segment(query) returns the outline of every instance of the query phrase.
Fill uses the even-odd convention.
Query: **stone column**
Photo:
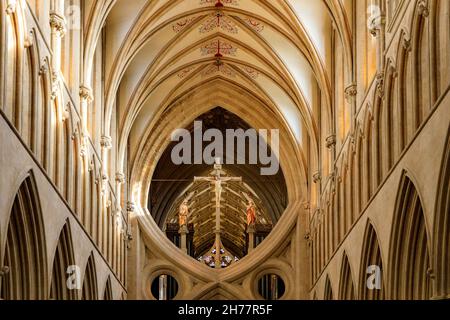
[[[386,19],[383,11],[382,13],[383,8],[379,8],[380,12],[373,17],[373,21],[371,21],[371,25],[369,31],[373,37],[377,39],[377,73],[381,73],[384,71],[385,59],[385,39]]]
[[[183,252],[187,254],[188,253],[187,248],[187,236],[189,233],[188,227],[185,225],[183,226],[181,226],[179,231],[180,237],[180,248]]]
[[[252,252],[255,247],[255,236],[256,230],[255,225],[250,225],[249,227],[248,225],[247,232],[249,241],[248,246],[248,253]]]
[[[51,55],[52,69],[52,87],[51,98],[54,99],[56,98],[58,90],[60,83],[61,61],[62,51],[62,39],[66,32],[66,21],[63,13],[59,10],[50,13],[51,40],[52,56]]]
[[[102,135],[100,145],[101,143],[101,150],[102,166],[101,170],[102,184],[102,195],[103,193],[105,199],[109,198],[108,197],[108,188],[109,178],[108,157],[108,153],[112,148],[112,138],[108,136],[103,136]]]
[[[116,207],[121,207],[122,203],[121,201],[122,199],[122,184],[123,186],[126,182],[126,178],[125,174],[121,172],[117,172],[115,178],[116,190]]]
[[[357,102],[356,95],[357,97],[357,85],[354,83],[349,84],[345,89],[345,98],[347,102],[351,109],[351,120],[352,118],[350,132],[354,132],[354,130],[356,126]]]
[[[10,271],[10,268],[6,266],[2,267],[0,267],[0,289],[1,291],[2,282],[2,278],[7,276]],[[1,297],[0,300],[2,300]]]
[[[167,300],[167,276],[165,275],[161,275],[159,278],[159,300],[163,301]]]
[[[88,109],[93,100],[93,91],[90,87],[86,86],[80,86],[80,101],[81,109],[80,111],[82,120],[83,130],[83,135],[85,138],[88,134]]]

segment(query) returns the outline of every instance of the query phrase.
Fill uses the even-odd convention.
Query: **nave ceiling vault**
[[[140,137],[157,116],[159,111],[167,107],[167,101],[174,101],[181,93],[173,88],[185,88],[184,92],[189,92],[201,82],[220,76],[227,82],[236,82],[251,94],[257,94],[260,99],[275,106],[288,124],[292,135],[300,146],[304,146],[306,139],[311,139],[316,146],[318,139],[316,118],[313,114],[312,105],[316,101],[319,89],[324,98],[325,104],[329,105],[329,78],[327,74],[328,44],[315,31],[312,35],[307,32],[316,26],[303,27],[301,19],[304,15],[298,12],[299,6],[283,1],[261,1],[245,0],[233,1],[232,5],[225,4],[221,11],[224,18],[236,29],[236,33],[219,27],[204,32],[200,31],[217,11],[213,2],[202,2],[195,0],[183,1],[136,1],[131,8],[129,3],[117,2],[106,17],[106,25],[114,36],[108,36],[107,43],[112,53],[106,62],[106,119],[110,118],[112,110],[117,104],[120,117],[121,147],[129,138],[131,143],[131,158],[135,157],[139,146],[133,137]],[[235,50],[233,54],[222,54],[226,71],[206,73],[215,59],[213,54],[202,55],[202,48],[218,40],[230,45]],[[312,4],[308,1],[301,1],[306,11],[321,19],[317,26],[325,32],[331,25],[325,3]],[[105,125],[106,134],[111,130],[108,120]],[[124,146],[122,147],[121,158],[123,163]]]

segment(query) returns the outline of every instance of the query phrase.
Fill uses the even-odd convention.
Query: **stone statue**
[[[188,201],[187,199],[183,201],[179,208],[179,222],[180,228],[184,226],[187,226],[189,216],[189,212]]]
[[[248,226],[252,226],[256,224],[256,209],[253,200],[249,199],[246,212],[247,214],[247,224]]]

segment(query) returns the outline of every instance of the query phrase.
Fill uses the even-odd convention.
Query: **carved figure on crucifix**
[[[223,177],[222,174],[222,167],[220,161],[220,159],[216,159],[215,169],[213,177],[195,177],[194,180],[196,182],[209,182],[215,185],[215,196],[216,208],[220,208],[221,196],[223,189],[222,183],[233,182],[242,182],[242,178],[238,177]]]

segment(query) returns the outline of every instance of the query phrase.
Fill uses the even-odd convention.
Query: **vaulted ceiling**
[[[125,167],[127,159],[132,172],[132,183],[150,184],[151,178],[157,171],[156,167],[170,144],[170,134],[161,137],[165,126],[176,116],[181,128],[185,127],[201,114],[217,107],[238,110],[242,119],[246,118],[249,126],[255,128],[267,125],[276,125],[283,130],[283,139],[291,141],[282,154],[295,157],[301,163],[297,169],[298,177],[289,176],[290,184],[296,179],[305,180],[300,183],[307,186],[307,172],[312,158],[317,166],[321,119],[331,119],[330,71],[331,67],[331,31],[333,24],[344,43],[349,36],[342,0],[183,0],[105,0],[101,1],[89,1],[87,5],[97,9],[94,16],[89,16],[88,40],[85,50],[86,64],[95,53],[96,39],[100,39],[100,31],[92,31],[101,26],[107,29],[103,42],[106,51],[104,64],[106,117],[105,133],[110,134],[118,128],[119,166]],[[198,105],[199,109],[202,103],[206,104],[204,112],[183,113],[187,105]],[[157,147],[151,148],[149,144],[155,144],[155,135],[159,140]],[[140,199],[148,199],[149,194],[139,194]],[[143,180],[136,171],[144,170]],[[92,66],[87,65],[87,77]],[[263,115],[268,121],[257,118]],[[273,215],[273,210],[268,207],[268,212]],[[157,211],[153,217],[162,216]],[[351,50],[344,50],[348,56]]]
[[[188,94],[192,89],[207,86],[213,79],[222,81],[224,91],[231,91],[233,86],[245,89],[264,104],[271,106],[285,123],[300,146],[304,146],[307,138],[317,141],[317,126],[314,106],[319,104],[328,107],[330,98],[328,70],[330,63],[330,39],[329,35],[333,19],[329,13],[340,4],[339,0],[310,1],[306,0],[273,1],[261,0],[157,0],[110,1],[103,2],[104,17],[108,29],[106,42],[106,116],[110,117],[113,112],[118,112],[121,141],[129,141],[132,159],[136,156],[145,133],[163,111],[179,98]],[[218,70],[214,66],[217,43],[221,48],[223,66]],[[106,132],[110,131],[112,123],[107,123]],[[121,143],[124,155],[126,143]],[[223,6],[217,7],[217,1]]]

